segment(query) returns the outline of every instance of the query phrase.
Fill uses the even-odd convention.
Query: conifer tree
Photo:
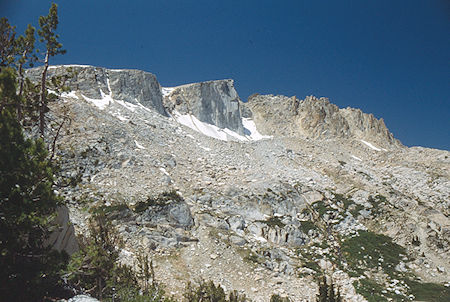
[[[43,245],[50,232],[50,227],[60,201],[53,190],[53,168],[47,159],[48,153],[42,140],[25,139],[21,126],[15,115],[15,106],[9,105],[16,103],[20,98],[16,93],[16,82],[14,69],[4,68],[0,74],[0,98],[5,105],[0,109],[0,268],[0,297],[6,301],[36,301],[55,292],[59,278],[57,272],[64,262],[58,253]]]
[[[319,281],[319,292],[317,301],[320,302],[328,302],[328,286],[325,274],[322,279],[322,282]]]
[[[317,302],[341,302],[342,300],[339,289],[338,288],[337,294],[335,291],[334,284],[331,279],[331,283],[328,287],[327,279],[325,275],[322,277],[322,281],[319,280],[318,285],[319,283],[319,292],[317,298]]]
[[[38,30],[38,34],[40,38],[39,42],[45,43],[45,50],[44,67],[42,72],[41,81],[41,87],[39,107],[39,119],[40,123],[39,127],[42,138],[44,136],[45,126],[45,113],[47,109],[47,93],[46,84],[47,72],[50,58],[59,54],[64,54],[66,51],[62,48],[62,44],[58,40],[60,36],[56,34],[56,30],[59,22],[58,20],[57,7],[56,3],[52,3],[47,16],[41,16],[39,19],[39,23],[40,29]]]
[[[0,46],[1,44],[0,51],[0,72],[3,67],[10,66],[14,62],[15,50],[15,37],[16,33],[15,30],[15,26],[11,26],[7,18],[3,17],[0,20]]]
[[[23,91],[24,79],[24,71],[23,69],[26,64],[29,67],[33,67],[35,62],[37,61],[37,57],[35,53],[35,28],[29,24],[25,31],[25,35],[19,37],[16,42],[16,51],[20,57],[17,61],[18,72],[19,76],[19,96],[22,96]]]

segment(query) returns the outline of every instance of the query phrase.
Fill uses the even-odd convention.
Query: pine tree
[[[322,282],[319,281],[319,293],[317,301],[320,302],[328,302],[328,286],[325,274],[322,279]]]
[[[42,138],[44,136],[45,122],[45,113],[47,109],[47,91],[46,86],[47,72],[49,65],[49,58],[60,54],[64,54],[66,51],[62,49],[62,44],[58,42],[59,36],[55,33],[57,28],[58,22],[57,5],[53,3],[49,10],[49,14],[46,16],[41,16],[39,19],[39,23],[40,29],[38,30],[38,34],[40,37],[40,42],[45,43],[45,50],[44,67],[42,72],[41,81],[41,86],[39,108],[39,119],[40,123],[39,127]]]
[[[119,283],[117,279],[121,279],[122,286],[132,288],[137,287],[137,282],[135,277],[130,268],[118,264],[119,252],[123,245],[121,240],[111,223],[107,218],[101,208],[94,213],[89,222],[89,236],[82,242],[80,251],[73,255],[71,260],[67,269],[67,278],[70,284],[76,288],[82,288],[91,295],[97,298],[101,301],[106,297],[110,297],[113,293],[113,288],[119,287]]]
[[[22,96],[24,82],[24,78],[23,69],[26,64],[29,67],[33,67],[35,62],[37,61],[37,57],[35,53],[35,28],[29,23],[25,31],[25,35],[19,37],[16,42],[16,52],[20,57],[17,61],[17,66],[19,78],[19,96]]]
[[[15,31],[15,27],[10,25],[8,19],[3,16],[0,20],[0,72],[2,67],[6,67],[11,65],[14,61],[15,51],[15,37],[16,33]]]
[[[331,283],[328,287],[327,279],[325,275],[322,277],[322,281],[319,280],[318,285],[319,283],[319,292],[317,298],[317,302],[341,302],[342,300],[339,289],[338,288],[337,294],[335,291],[334,284],[331,279]]]
[[[328,301],[331,302],[337,302],[335,293],[334,286],[333,282],[332,281],[329,289],[329,296]]]
[[[57,273],[63,264],[64,257],[43,244],[50,233],[50,227],[60,201],[53,190],[53,168],[47,159],[48,153],[42,140],[25,139],[21,126],[15,114],[15,106],[10,105],[16,103],[20,98],[16,93],[16,80],[12,69],[4,68],[0,74],[0,99],[4,105],[0,111],[0,268],[0,297],[9,301],[34,301],[41,300],[44,296],[55,294],[59,277]]]

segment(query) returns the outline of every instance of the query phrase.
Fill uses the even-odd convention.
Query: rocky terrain
[[[421,300],[430,286],[449,296],[450,264],[450,152],[419,147],[406,148],[389,131],[382,120],[353,108],[340,109],[326,99],[307,96],[303,101],[294,96],[252,95],[246,103],[240,99],[231,80],[214,81],[162,88],[153,74],[135,70],[116,70],[87,66],[70,66],[77,74],[67,82],[72,91],[60,95],[60,100],[51,104],[50,113],[53,120],[67,120],[56,145],[64,177],[74,180],[72,185],[58,192],[65,197],[76,235],[85,233],[89,209],[95,206],[104,206],[125,242],[122,262],[133,264],[138,253],[146,253],[153,261],[157,277],[172,295],[180,296],[187,281],[212,280],[227,290],[238,290],[254,301],[267,301],[273,293],[289,297],[294,301],[314,301],[318,290],[316,278],[324,272],[332,278],[346,301],[404,301]],[[50,75],[64,74],[69,66],[51,66]],[[26,73],[31,79],[39,77],[39,69],[31,69]],[[65,240],[69,250],[74,250],[73,241]]]

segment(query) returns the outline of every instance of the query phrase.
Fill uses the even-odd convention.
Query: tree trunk
[[[23,91],[24,82],[23,67],[23,63],[20,63],[18,72],[19,74],[19,101],[17,104],[17,110],[18,118],[21,123],[22,120],[22,108],[23,104],[21,103]],[[25,50],[22,55],[22,59],[24,59],[26,57],[27,53],[27,51]]]
[[[97,280],[99,292],[99,301],[103,301],[103,291],[102,284],[101,280],[102,281],[100,277],[98,277]]]
[[[39,127],[41,135],[41,137],[44,137],[45,123],[45,111],[44,113],[46,106],[46,79],[48,67],[49,56],[49,52],[48,51],[46,52],[44,68],[42,73],[41,84],[41,92],[39,106],[39,117],[40,123]]]

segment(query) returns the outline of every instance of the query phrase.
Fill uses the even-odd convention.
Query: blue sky
[[[105,0],[61,0],[56,2],[59,6],[60,25],[58,31],[68,54],[53,58],[52,64],[87,64],[112,68],[135,68],[155,73],[163,87],[214,79],[233,78],[240,97],[245,101],[251,93],[294,95],[302,99],[307,95],[324,96],[340,107],[356,107],[383,119],[392,133],[406,145],[450,149],[450,3],[444,0],[310,1],[220,0],[144,0],[123,1]],[[36,26],[38,16],[47,14],[51,1],[41,0],[0,0],[0,11],[21,33],[29,22]]]

